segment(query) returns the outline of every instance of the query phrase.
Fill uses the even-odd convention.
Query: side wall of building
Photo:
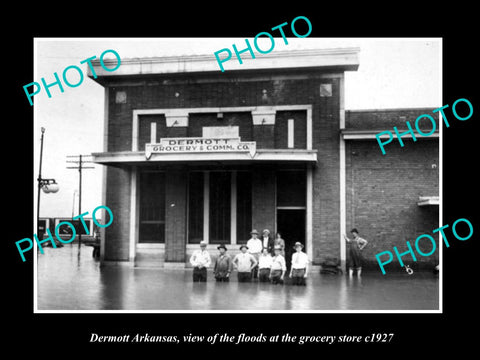
[[[318,159],[317,166],[312,170],[313,194],[312,224],[313,240],[313,264],[319,264],[329,257],[340,259],[340,236],[341,232],[340,225],[340,157],[339,147],[340,109],[340,77],[320,80],[314,88],[310,89],[313,105],[313,148],[318,150]],[[320,85],[331,84],[331,96],[320,96]]]
[[[390,146],[386,155],[382,155],[376,140],[356,140],[347,141],[346,148],[347,229],[357,228],[361,236],[370,242],[363,252],[366,267],[379,269],[375,254],[385,251],[392,251],[395,245],[400,253],[408,250],[406,243],[407,239],[414,248],[415,239],[422,234],[430,234],[435,238],[437,251],[429,257],[417,256],[417,262],[413,262],[411,255],[406,255],[401,259],[413,268],[433,268],[438,262],[438,234],[432,234],[432,230],[439,228],[439,207],[434,205],[426,206],[418,206],[419,196],[439,196],[439,158],[438,139],[417,141],[405,140],[405,146],[401,147],[397,144]],[[421,251],[428,254],[433,246],[426,240],[419,243]],[[395,256],[394,261],[386,267],[386,271],[402,270]]]

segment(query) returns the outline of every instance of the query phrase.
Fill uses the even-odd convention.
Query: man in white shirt
[[[207,269],[211,263],[211,259],[209,254],[206,248],[207,245],[205,241],[200,241],[200,250],[195,250],[190,258],[190,262],[193,267],[193,282],[207,282]]]
[[[251,271],[256,267],[258,263],[254,256],[247,252],[248,246],[244,245],[240,245],[240,253],[235,256],[233,263],[238,272],[237,274],[238,278],[238,282],[249,282],[251,279]]]
[[[302,251],[304,245],[297,241],[294,246],[296,252],[292,256],[291,268],[290,272],[290,276],[292,279],[292,285],[306,285],[306,281],[308,269],[308,258],[307,254]]]
[[[264,246],[262,253],[263,254],[259,256],[259,261],[258,265],[259,271],[259,282],[268,282],[269,280],[272,263],[272,257],[268,251],[269,250],[265,247]]]
[[[276,245],[274,248],[274,255],[272,259],[272,263],[271,268],[270,277],[272,284],[283,284],[284,278],[286,271],[286,265],[285,258],[281,254],[282,249],[280,245]]]
[[[257,230],[253,229],[251,232],[251,237],[252,238],[247,241],[248,253],[249,253],[254,256],[257,262],[262,251],[263,247],[262,241],[258,238],[258,234]],[[252,271],[252,277],[257,279],[258,275],[258,267],[255,267]]]

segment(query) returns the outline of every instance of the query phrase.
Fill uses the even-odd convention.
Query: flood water
[[[383,276],[380,272],[363,273],[361,279],[356,278],[350,279],[344,275],[321,275],[317,272],[310,274],[305,287],[256,283],[237,283],[235,271],[229,283],[216,283],[210,269],[207,283],[193,283],[191,269],[134,268],[119,266],[100,266],[100,262],[92,258],[92,248],[83,245],[78,256],[78,244],[70,244],[60,248],[46,248],[44,254],[37,254],[37,310],[295,310],[439,310],[439,280],[437,275],[417,272],[410,276],[405,273],[394,273]]]

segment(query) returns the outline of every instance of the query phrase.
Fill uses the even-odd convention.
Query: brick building
[[[366,267],[379,268],[374,254],[387,250],[392,251],[393,246],[397,246],[400,253],[407,251],[406,240],[413,244],[418,236],[425,233],[430,234],[435,238],[438,250],[438,233],[432,235],[432,230],[439,227],[439,135],[436,131],[429,137],[417,137],[417,141],[413,142],[411,136],[401,136],[405,144],[402,148],[397,141],[386,146],[386,155],[382,155],[374,135],[382,131],[391,129],[397,125],[400,133],[407,130],[405,122],[414,123],[415,119],[423,114],[432,114],[432,108],[417,108],[415,109],[394,109],[346,111],[346,127],[341,132],[345,142],[346,170],[346,218],[347,230],[356,227],[362,232],[361,236],[369,240],[369,244],[363,251],[366,261]],[[417,262],[413,263],[409,254],[402,258],[407,263],[414,269],[419,268],[430,269],[439,262],[438,251],[428,257],[417,256]],[[426,242],[419,242],[420,249],[425,253],[429,253],[432,247]],[[392,265],[386,271],[393,271],[401,267]],[[425,128],[424,133],[430,131]]]
[[[419,232],[430,232],[438,222],[438,206],[419,206],[420,202],[433,204],[438,193],[438,156],[438,133],[405,146],[390,146],[388,155],[382,156],[374,137],[375,133],[401,123],[422,109],[345,112],[344,106],[344,72],[358,69],[358,48],[275,52],[231,66],[231,70],[221,73],[212,55],[133,59],[123,59],[120,67],[114,72],[105,71],[98,62],[93,62],[97,82],[105,88],[105,137],[103,153],[93,153],[94,161],[104,165],[103,203],[113,210],[115,218],[102,237],[101,258],[104,263],[126,263],[137,266],[186,266],[190,255],[201,240],[206,240],[213,254],[219,244],[226,244],[230,254],[237,253],[239,244],[246,243],[252,228],[282,232],[288,250],[296,240],[306,244],[305,250],[315,266],[328,257],[336,257],[345,263],[347,251],[342,235],[353,226],[361,229],[361,235],[371,241],[365,252],[369,264],[375,261],[374,254],[411,239]],[[436,258],[423,259],[432,265]]]

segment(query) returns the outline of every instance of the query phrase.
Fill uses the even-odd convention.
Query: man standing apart
[[[257,263],[258,263],[259,257],[262,252],[263,246],[262,241],[258,238],[258,234],[257,230],[253,229],[251,232],[251,238],[247,242],[248,253],[249,253],[255,258],[256,262]],[[256,265],[252,270],[252,278],[256,279],[258,276],[258,268]]]
[[[209,254],[206,249],[207,243],[204,241],[200,241],[200,250],[195,250],[190,258],[190,262],[193,267],[193,282],[207,282],[207,269],[211,263],[211,259]]]
[[[363,257],[361,253],[364,247],[368,244],[367,240],[359,237],[359,231],[355,228],[351,230],[352,236],[353,234],[353,239],[349,239],[345,234],[343,235],[346,241],[350,244],[349,251],[350,256],[349,267],[349,277],[352,278],[354,269],[356,269],[358,278],[362,277],[361,276]]]

